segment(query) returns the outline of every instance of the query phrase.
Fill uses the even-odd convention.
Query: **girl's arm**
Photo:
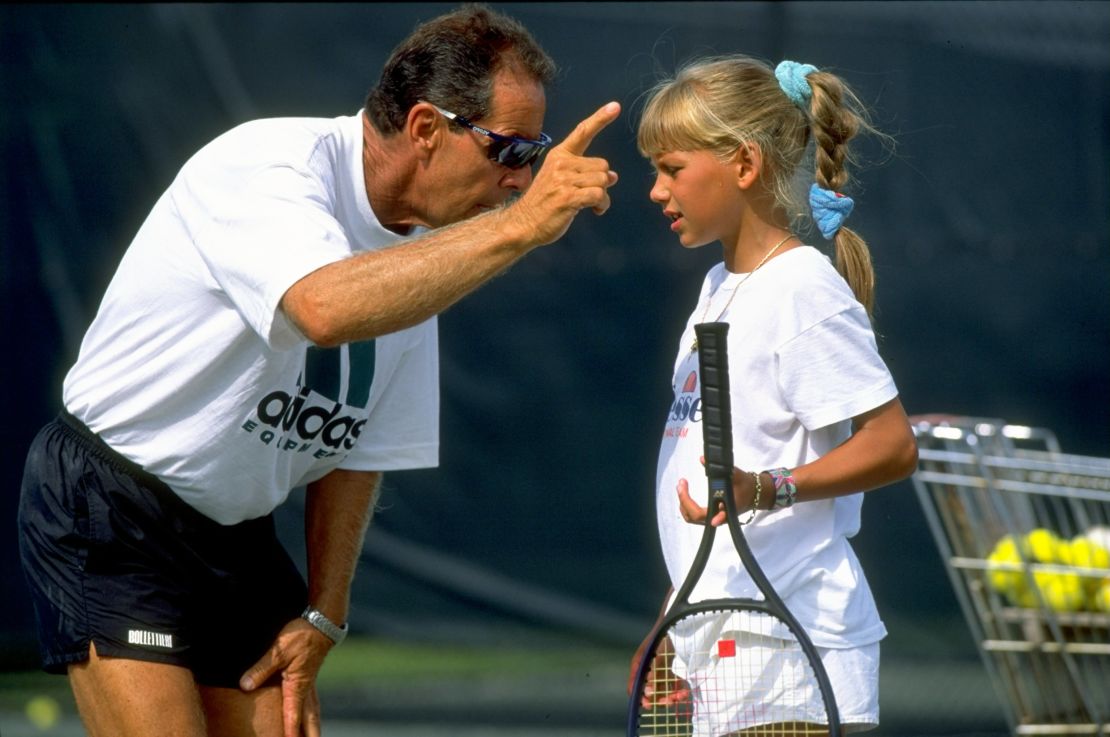
[[[908,419],[899,399],[897,398],[853,419],[854,433],[849,439],[820,458],[793,470],[798,490],[797,502],[840,496],[849,493],[871,490],[906,478],[914,472],[917,464],[917,445]],[[760,508],[770,508],[773,501],[773,493],[761,500]],[[768,476],[763,475],[764,491]],[[748,474],[748,478],[754,491],[754,482]]]
[[[792,470],[797,488],[796,503],[840,496],[845,494],[871,490],[907,478],[917,466],[917,445],[908,419],[899,399],[896,398],[853,419],[854,433],[849,439],[817,460]],[[752,509],[756,489],[755,481],[751,473],[737,468],[733,473],[733,488],[738,510]],[[691,499],[686,483],[680,482],[678,490],[682,515],[687,522],[702,524],[707,511]],[[768,473],[762,473],[760,479],[761,490],[759,509],[771,509],[775,498],[773,481]],[[719,510],[712,523],[718,525],[725,521],[725,512]]]

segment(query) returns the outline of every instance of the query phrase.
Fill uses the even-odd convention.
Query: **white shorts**
[[[765,626],[751,627],[757,632],[733,630],[738,622],[734,619],[726,624],[719,619],[712,625],[698,627],[700,637],[676,637],[675,675],[687,681],[691,688],[693,737],[717,737],[764,724],[787,722],[826,723],[826,711],[819,691],[816,687],[799,691],[797,684],[812,681],[804,654],[794,644],[793,649],[783,647],[783,640],[769,635]],[[816,648],[832,685],[843,729],[847,732],[865,731],[878,725],[878,696],[879,643],[846,649]],[[745,677],[746,687],[726,685],[739,665],[744,672],[760,674],[757,683]],[[707,645],[689,650],[695,639]],[[720,643],[736,643],[726,651],[720,648]],[[744,630],[757,622],[745,620]]]

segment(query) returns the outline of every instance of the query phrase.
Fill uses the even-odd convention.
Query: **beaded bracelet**
[[[750,472],[755,481],[755,494],[753,500],[753,504],[748,518],[739,520],[741,525],[746,525],[754,520],[759,503],[761,494],[761,486],[760,473],[754,472]]]
[[[797,486],[791,469],[785,468],[776,468],[767,471],[773,480],[776,492],[775,499],[772,509],[778,509],[790,507],[796,502],[797,492]]]

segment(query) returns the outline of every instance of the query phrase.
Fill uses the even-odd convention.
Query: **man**
[[[421,25],[395,50],[358,116],[333,119],[275,119],[245,123],[213,141],[191,158],[153,208],[124,257],[63,386],[65,411],[39,434],[28,455],[20,507],[21,557],[33,592],[45,669],[68,674],[83,721],[91,736],[320,735],[315,679],[327,651],[345,635],[351,579],[383,471],[436,465],[438,442],[438,374],[435,315],[537,247],[559,239],[582,208],[605,213],[616,177],[605,160],[583,155],[594,136],[620,114],[616,102],[600,108],[551,151],[533,179],[531,164],[551,143],[541,131],[553,63],[520,24],[481,6],[469,6]],[[306,489],[307,586],[275,538],[271,511],[301,484]]]

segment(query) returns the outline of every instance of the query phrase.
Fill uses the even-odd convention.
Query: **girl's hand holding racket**
[[[743,512],[752,510],[755,493],[755,484],[751,474],[734,467],[732,475],[732,492],[738,509]],[[692,524],[703,525],[709,510],[692,499],[689,493],[689,485],[686,479],[680,479],[676,489],[678,494],[681,514],[685,521]],[[728,518],[723,503],[720,503],[710,524],[715,527],[724,524]]]

